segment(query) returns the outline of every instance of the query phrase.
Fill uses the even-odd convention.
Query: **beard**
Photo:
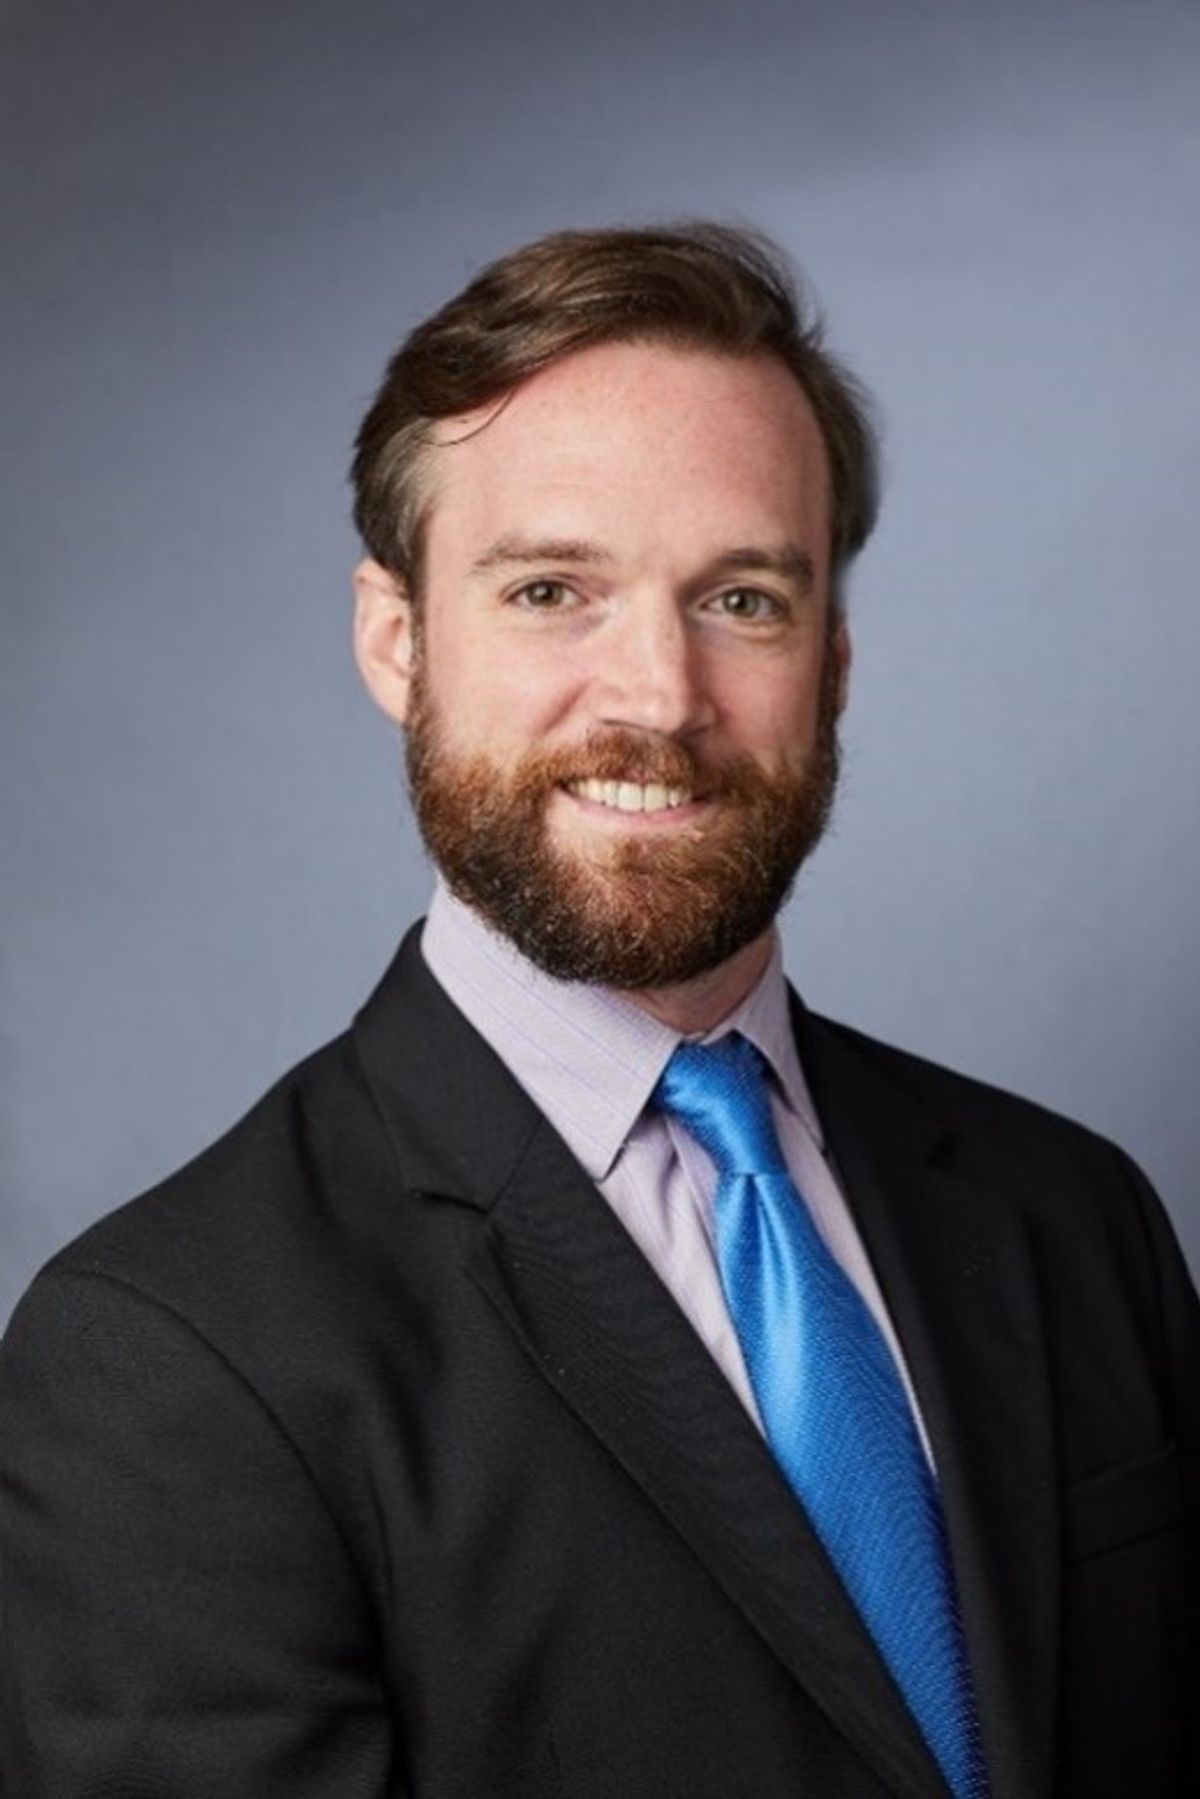
[[[419,644],[406,729],[406,763],[412,803],[425,844],[452,892],[542,970],[553,977],[634,991],[672,986],[708,972],[763,934],[785,902],[802,863],[817,845],[829,821],[838,775],[839,672],[830,641],[826,642],[813,744],[800,765],[769,775],[748,755],[708,768],[682,742],[617,727],[591,734],[575,747],[532,751],[508,769],[482,755],[458,756],[449,749],[425,679]],[[548,808],[557,789],[588,778],[658,784],[703,796],[711,805],[704,821],[663,835],[619,834],[590,851],[555,844],[548,828]]]

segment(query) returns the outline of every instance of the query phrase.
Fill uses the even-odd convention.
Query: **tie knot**
[[[712,1045],[681,1043],[674,1052],[655,1089],[651,1102],[678,1119],[710,1156],[720,1175],[786,1173],[786,1166],[772,1119],[763,1061],[754,1046],[739,1033],[731,1033]]]

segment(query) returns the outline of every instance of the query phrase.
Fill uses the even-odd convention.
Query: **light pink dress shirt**
[[[609,989],[556,980],[535,967],[439,883],[424,927],[421,950],[443,989],[509,1069],[588,1173],[699,1335],[760,1431],[762,1427],[739,1343],[725,1303],[715,1251],[713,1204],[716,1176],[711,1160],[684,1128],[647,1103],[681,1035]],[[796,1051],[777,935],[766,971],[745,1000],[701,1041],[739,1031],[757,1047],[771,1070],[771,1104],[783,1155],[821,1235],[873,1313],[897,1361],[928,1456],[929,1447],[899,1344],[850,1211],[825,1154],[820,1126]]]

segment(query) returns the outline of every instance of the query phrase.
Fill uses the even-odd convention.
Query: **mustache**
[[[530,783],[546,789],[589,779],[630,782],[684,788],[693,793],[708,795],[724,790],[736,765],[730,763],[717,769],[705,768],[686,746],[670,739],[651,737],[627,730],[616,729],[591,733],[578,745],[536,751],[522,762],[522,784]]]

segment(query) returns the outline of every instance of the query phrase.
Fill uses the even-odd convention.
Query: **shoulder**
[[[295,1286],[307,1264],[329,1256],[326,1222],[331,1204],[342,1208],[355,1196],[361,1210],[389,1179],[387,1144],[349,1031],[301,1061],[278,1080],[236,1123],[194,1158],[148,1190],[113,1209],[60,1251],[38,1277],[41,1282],[92,1276],[134,1288],[185,1314],[201,1302],[209,1309],[256,1285]]]
[[[797,1023],[804,1061],[819,1111],[851,1132],[858,1117],[879,1141],[889,1135],[922,1143],[928,1159],[988,1193],[993,1204],[1019,1209],[1031,1222],[1071,1231],[1077,1226],[1102,1235],[1113,1222],[1140,1236],[1156,1229],[1160,1206],[1144,1174],[1125,1150],[1101,1133],[1038,1102],[801,1008]]]
[[[399,1132],[384,1084],[408,1094],[415,1084],[410,1070],[426,1066],[428,986],[413,929],[375,991],[346,1030],[290,1068],[216,1141],[152,1188],[110,1211],[57,1255],[42,1274],[102,1273],[138,1284],[147,1279],[182,1295],[192,1288],[208,1291],[219,1272],[226,1290],[256,1271],[285,1279],[313,1260],[328,1262],[338,1241],[371,1233],[381,1207],[392,1217],[406,1190],[418,1184],[419,1103]]]
[[[1116,1146],[1087,1126],[1034,1100],[942,1064],[913,1051],[885,1041],[842,1022],[800,1008],[798,1029],[807,1069],[811,1060],[821,1069],[833,1063],[839,1079],[853,1078],[885,1084],[900,1104],[907,1102],[914,1110],[949,1127],[964,1130],[1002,1131],[1042,1142],[1058,1142],[1075,1153],[1110,1155]]]
[[[483,1200],[472,1175],[513,1156],[529,1133],[528,1104],[425,969],[415,928],[348,1030],[292,1068],[223,1136],[167,1179],[102,1218],[48,1262],[15,1314],[9,1333],[37,1313],[41,1333],[85,1299],[115,1311],[152,1308],[167,1328],[181,1327],[239,1368],[277,1368],[285,1344],[298,1381],[353,1347],[368,1361],[398,1315],[423,1316],[436,1293],[449,1291]]]
[[[805,1068],[837,1162],[845,1171],[886,1190],[900,1209],[921,1195],[935,1205],[917,1215],[979,1243],[1007,1241],[1045,1303],[1045,1327],[1063,1364],[1120,1353],[1121,1342],[1152,1344],[1162,1367],[1200,1366],[1200,1315],[1192,1280],[1166,1210],[1141,1169],[1122,1148],[1095,1131],[1035,1102],[801,1009],[796,1020]]]

